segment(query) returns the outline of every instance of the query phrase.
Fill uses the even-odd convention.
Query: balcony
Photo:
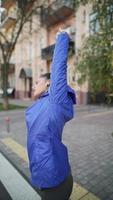
[[[6,17],[6,18],[0,26],[1,27],[5,29],[6,31],[10,29],[15,23],[15,18],[10,17]]]
[[[52,45],[51,45],[43,49],[42,50],[41,55],[42,59],[47,60],[52,60],[54,50],[55,46],[55,44],[54,44]],[[69,56],[76,54],[75,53],[75,43],[72,41],[70,41],[69,50]]]
[[[15,10],[10,11],[12,10],[9,11],[11,12],[4,12],[1,17],[1,21],[0,28],[5,28],[7,32],[8,28],[9,29],[15,24],[16,18],[17,17],[16,14]]]
[[[3,0],[2,6],[6,9],[9,10],[12,5],[13,7],[13,5],[15,2],[15,0]]]
[[[55,44],[54,44],[52,45],[51,45],[43,49],[42,50],[41,55],[42,59],[49,60],[53,59],[52,58],[55,46]]]
[[[61,21],[68,17],[72,14],[74,13],[74,9],[73,0],[58,0],[56,1],[51,4],[46,8],[42,8],[41,18],[41,22],[42,24],[47,26],[49,27],[59,22],[60,21]]]

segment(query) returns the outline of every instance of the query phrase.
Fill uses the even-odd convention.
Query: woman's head
[[[50,85],[50,73],[44,73],[46,74],[42,74],[36,82],[35,86],[33,88],[34,94],[33,92],[33,97],[35,100],[41,96],[42,94],[43,93],[48,90],[48,88]]]

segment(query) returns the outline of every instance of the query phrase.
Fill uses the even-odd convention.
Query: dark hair
[[[51,73],[44,73],[43,75],[42,73],[40,77],[45,78],[48,80],[50,80]]]

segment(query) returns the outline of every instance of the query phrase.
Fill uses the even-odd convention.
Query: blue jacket
[[[29,161],[31,176],[31,182],[33,186],[40,188],[47,188],[54,187],[60,184],[67,177],[70,172],[70,167],[68,159],[68,154],[66,146],[62,142],[62,134],[65,123],[73,118],[73,106],[76,102],[75,95],[74,91],[67,85],[67,63],[69,43],[69,38],[67,33],[61,33],[58,37],[56,43],[53,58],[51,72],[51,84],[48,92],[46,92],[34,103],[26,110],[26,120],[28,133],[27,136],[27,145]]]

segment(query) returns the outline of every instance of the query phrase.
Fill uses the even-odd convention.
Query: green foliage
[[[109,100],[109,94],[113,92],[113,41],[113,11],[113,1],[110,1],[106,3],[103,0],[99,5],[97,2],[93,8],[93,12],[97,14],[97,18],[99,26],[99,30],[88,37],[84,42],[81,49],[79,50],[78,55],[78,64],[77,68],[79,72],[81,75],[78,81],[79,84],[83,84],[87,79],[89,82],[89,89],[93,94],[94,95],[98,92],[106,92],[106,96]]]

